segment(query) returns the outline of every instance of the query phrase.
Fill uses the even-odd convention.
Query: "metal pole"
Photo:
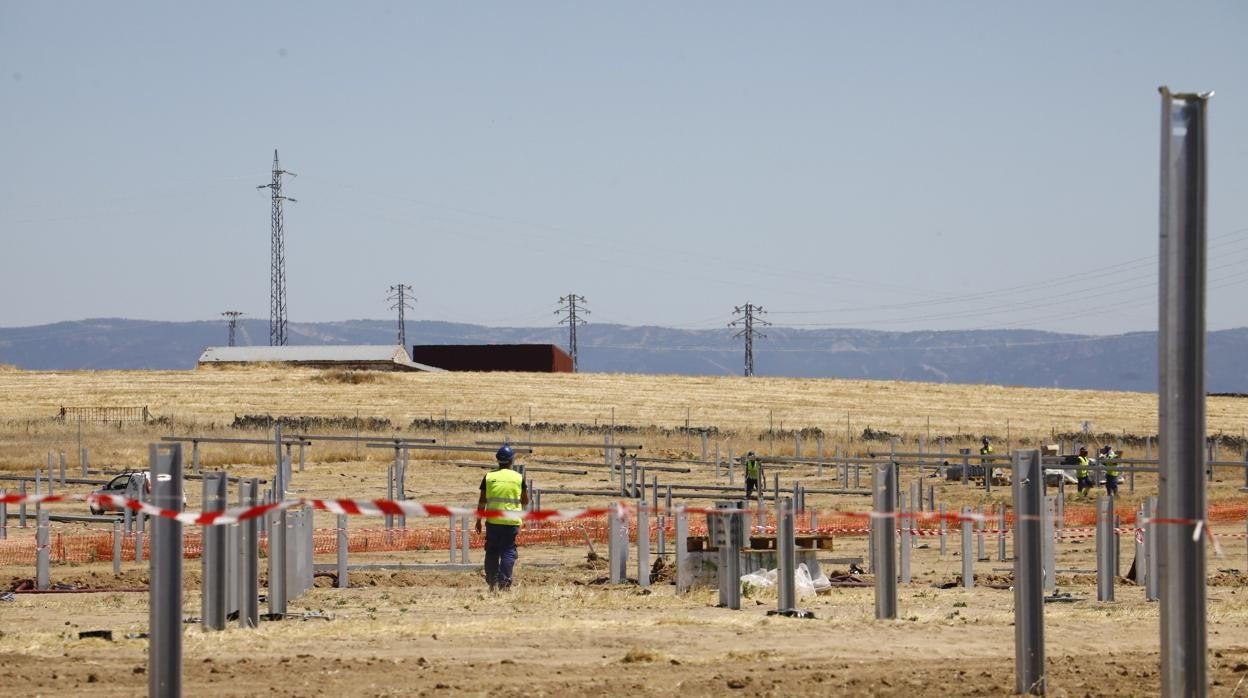
[[[348,551],[348,515],[338,513],[337,518],[337,588],[343,589],[349,588]]]
[[[201,526],[203,541],[201,611],[204,630],[224,630],[226,620],[225,597],[225,545],[226,527],[218,525]],[[226,509],[226,481],[224,472],[207,472],[203,477],[203,512],[220,511]]]
[[[676,590],[677,594],[682,594],[688,591],[691,586],[687,565],[688,515],[682,505],[675,512],[675,538]]]
[[[795,531],[795,515],[793,502],[786,497],[781,503],[781,514],[779,522],[777,539],[779,575],[778,584],[778,611],[782,614],[790,614],[796,610],[796,595],[795,576],[796,572]]]
[[[259,551],[258,536],[261,517],[254,517],[240,523],[239,528],[240,541],[239,590],[239,611],[238,616],[240,627],[247,628],[257,627],[259,620],[259,568],[258,557]],[[240,481],[240,497],[244,506],[255,506],[258,500],[259,488],[259,478],[247,478]]]
[[[0,502],[0,540],[7,540],[8,527],[7,520],[8,520],[7,503]],[[0,500],[7,494],[7,489],[0,488]]]
[[[619,563],[619,536],[620,520],[616,510],[612,509],[608,514],[608,546],[609,584],[621,584],[621,567]]]
[[[895,514],[895,486],[896,471],[891,462],[875,464],[873,491],[874,498],[873,507],[874,511],[870,521],[871,539],[874,546],[874,553],[872,566],[875,577],[875,610],[877,619],[895,619],[897,615],[897,592],[896,547],[895,542],[897,521]]]
[[[1041,517],[1043,566],[1043,591],[1047,594],[1052,594],[1056,592],[1056,553],[1055,498],[1051,496],[1044,496]]]
[[[60,483],[63,488],[66,484],[66,457],[63,451],[59,453],[59,473]]]
[[[1207,694],[1206,557],[1203,525],[1206,514],[1206,483],[1202,477],[1205,431],[1205,393],[1204,384],[1206,257],[1206,107],[1210,94],[1173,94],[1163,86],[1161,120],[1159,390],[1160,455],[1158,519],[1165,522],[1159,532],[1161,589],[1161,685],[1163,697]]]
[[[898,526],[900,533],[900,581],[908,585],[911,581],[911,551],[912,541],[911,534],[912,520],[906,516],[908,510],[903,501],[898,520]],[[911,506],[914,501],[911,497]]]
[[[969,589],[974,587],[973,562],[973,522],[970,517],[973,511],[972,507],[963,507],[962,512],[963,516],[961,524],[962,548],[962,566],[963,588]]]
[[[80,461],[82,473],[82,477],[86,478],[89,473],[89,453],[87,448],[83,447],[80,451]]]
[[[1113,601],[1115,576],[1112,569],[1113,560],[1111,539],[1114,535],[1113,528],[1113,497],[1098,496],[1096,504],[1097,508],[1096,543],[1097,577],[1097,595],[1098,601]]]
[[[1159,556],[1160,546],[1158,525],[1155,521],[1157,514],[1157,497],[1149,497],[1145,503],[1147,509],[1146,538],[1147,564],[1147,576],[1145,590],[1145,599],[1151,601],[1158,600],[1160,595],[1160,571]]]
[[[1006,543],[1007,513],[1006,506],[1003,502],[1000,507],[998,534],[998,561],[1007,561]]]
[[[159,517],[152,522],[152,553],[150,558],[149,627],[148,660],[149,697],[176,697],[182,695],[183,593],[183,537],[182,523],[176,519]],[[151,444],[149,448],[150,469],[153,474],[152,499],[155,506],[168,510],[178,510],[182,501],[183,469],[181,444]]]
[[[939,555],[943,558],[947,552],[947,537],[946,504],[942,502],[939,506]]]
[[[122,544],[122,535],[121,522],[114,519],[113,526],[112,552],[113,558],[113,570],[115,575],[120,574],[121,570]]]
[[[642,587],[650,587],[649,516],[649,504],[643,499],[637,503],[637,564],[638,584]]]
[[[37,590],[47,590],[50,585],[50,537],[48,511],[37,505],[36,513],[37,586]]]
[[[25,501],[22,501],[19,505],[19,528],[27,529],[27,505]],[[24,480],[19,483],[19,493],[24,499],[27,495],[27,481]]]
[[[448,532],[449,564],[455,564],[457,560],[458,536],[458,523],[459,517],[452,513],[448,518],[449,534]]]
[[[1016,515],[1014,530],[1015,576],[1014,595],[1015,617],[1015,666],[1016,676],[1015,693],[1042,695],[1046,693],[1043,608],[1044,586],[1043,538],[1047,531],[1041,522],[1044,484],[1040,450],[1014,452],[1013,497]]]

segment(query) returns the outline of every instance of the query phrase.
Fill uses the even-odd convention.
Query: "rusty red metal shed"
[[[413,361],[451,371],[506,371],[529,372],[574,372],[571,357],[559,346],[547,344],[487,344],[483,345],[414,345],[412,349]]]

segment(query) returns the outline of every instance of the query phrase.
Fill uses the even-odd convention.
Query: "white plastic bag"
[[[769,589],[775,586],[774,574],[769,575],[768,571],[764,569],[760,569],[748,574],[740,576],[740,581],[743,594],[749,595],[752,591]]]
[[[798,567],[795,573],[795,590],[798,598],[816,595],[816,589],[807,567],[805,563],[799,563]]]

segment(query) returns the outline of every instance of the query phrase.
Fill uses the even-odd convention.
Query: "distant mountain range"
[[[1146,391],[1157,390],[1157,335],[1152,332],[1100,337],[1021,330],[890,332],[862,330],[799,330],[773,326],[753,345],[757,376],[827,377]],[[92,319],[21,328],[0,328],[0,362],[28,369],[190,369],[205,347],[226,345],[227,331],[224,321],[162,322],[121,319]],[[592,324],[578,329],[580,371],[701,375],[739,375],[743,368],[743,344],[728,330],[695,330]],[[514,343],[566,343],[566,328],[501,328],[421,320],[406,325],[407,344]],[[1208,333],[1206,360],[1208,392],[1248,392],[1248,327]],[[394,321],[354,320],[318,323],[290,323],[289,344],[389,344],[397,340]],[[268,344],[268,321],[256,319],[237,323],[238,345]]]

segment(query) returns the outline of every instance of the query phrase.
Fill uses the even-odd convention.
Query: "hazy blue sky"
[[[509,325],[552,325],[558,296],[573,292],[588,298],[592,321],[705,328],[727,324],[734,304],[760,303],[776,325],[911,329],[1032,328],[1103,334],[1155,329],[1160,85],[1179,91],[1217,90],[1210,108],[1210,329],[1248,326],[1248,6],[1243,2],[893,3],[620,3],[22,2],[0,0],[0,327],[107,316],[166,320],[211,319],[229,308],[268,318],[270,246],[268,182],[273,149],[298,177],[287,182],[286,223],[290,321],[388,318],[387,286],[410,283],[419,302],[408,317]]]

